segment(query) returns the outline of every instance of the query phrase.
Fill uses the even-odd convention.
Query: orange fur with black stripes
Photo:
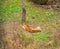
[[[41,32],[41,28],[39,27],[33,28],[27,23],[26,23],[23,25],[23,29],[29,32],[33,33],[37,32]]]

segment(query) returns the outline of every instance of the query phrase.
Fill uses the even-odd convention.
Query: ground
[[[33,27],[40,26],[42,30],[43,31],[32,34],[31,33],[26,31],[21,27],[23,25],[21,23],[22,9],[21,1],[20,0],[16,1],[18,0],[4,0],[6,1],[2,0],[0,2],[1,7],[0,5],[0,7],[1,11],[0,9],[0,26],[1,30],[0,28],[1,32],[0,30],[1,33],[0,34],[4,36],[1,38],[0,36],[1,40],[3,39],[2,43],[0,44],[1,46],[0,45],[1,49],[60,49],[60,11],[55,11],[57,10],[52,8],[48,9],[43,8],[39,7],[35,7],[37,6],[31,4],[31,2],[29,2],[25,1],[27,13],[26,17],[28,18],[26,19],[29,24]]]

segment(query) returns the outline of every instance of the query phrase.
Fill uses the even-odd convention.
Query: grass
[[[27,20],[26,18],[27,22],[28,22],[32,24],[34,24],[35,23],[40,25],[44,27],[42,28],[46,29],[41,32],[37,32],[39,33],[32,34],[32,36],[35,42],[36,41],[39,42],[37,41],[45,43],[48,41],[51,34],[49,34],[53,32],[58,28],[59,28],[57,24],[56,26],[56,22],[55,18],[57,17],[53,9],[52,8],[47,10],[40,8],[35,7],[30,4],[32,3],[25,2],[26,5],[27,15],[26,14]],[[21,21],[21,19],[22,13],[21,15],[22,11],[22,5],[20,4],[22,4],[21,1],[21,0],[16,1],[18,0],[10,0],[12,1],[8,0],[4,0],[6,1],[0,0],[0,6],[1,4],[0,8],[1,6],[0,11],[0,22],[9,23],[12,21]],[[34,18],[36,19],[32,19],[32,16],[36,17]],[[53,31],[51,32],[50,30],[52,27]],[[58,24],[60,20],[58,20],[57,21]],[[44,28],[45,25],[46,28]],[[57,44],[52,44],[55,45]],[[59,17],[57,18],[59,19]],[[60,16],[60,15],[59,14],[59,16]],[[26,38],[27,40],[27,37]]]
[[[16,1],[14,0],[10,2],[9,0],[7,2],[7,0],[3,3],[5,4],[2,4],[1,9],[1,14],[3,17],[2,18],[4,22],[10,21],[13,20],[20,20],[21,18],[22,9],[21,2],[20,0]],[[30,7],[32,6],[28,3],[26,4],[27,16],[27,21],[32,22],[31,16],[32,17],[33,15],[35,18],[35,20],[32,20],[35,21],[36,20],[37,21],[45,21],[46,20],[47,22],[47,17],[49,19],[53,17],[54,15],[53,11],[47,11],[43,9],[39,9],[35,7]],[[3,2],[2,0],[1,2]],[[16,15],[15,16],[15,14],[16,14]],[[43,19],[44,20],[42,20],[42,19]]]
[[[51,34],[48,33],[50,32],[46,33],[41,33],[33,34],[34,41],[37,42],[46,43],[50,40],[47,40],[50,38]]]
[[[8,1],[6,0],[4,3],[4,4],[1,5],[1,10],[0,11],[1,11],[1,15],[2,17],[1,18],[3,22],[8,22],[12,20],[19,20],[21,16],[21,7],[20,4],[18,4],[20,2],[15,0],[13,1],[9,1],[9,0]],[[2,0],[1,2],[3,2]],[[17,4],[18,4],[18,5]],[[15,15],[16,14],[16,15]]]
[[[57,42],[55,40],[52,44],[52,46],[56,47],[57,46]]]

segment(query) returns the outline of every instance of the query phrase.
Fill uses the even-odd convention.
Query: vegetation
[[[47,4],[47,1],[49,0],[37,0],[39,1],[35,0],[30,0],[33,2],[37,4],[41,4],[42,5]]]
[[[46,9],[39,7],[37,7],[33,5],[29,2],[28,2],[25,0],[26,7],[27,13],[26,17],[28,18],[26,19],[29,24],[30,22],[31,26],[41,26],[42,30],[42,32],[39,32],[32,34],[24,30],[20,27],[21,23],[20,24],[21,20],[22,16],[21,18],[22,14],[22,5],[20,4],[22,4],[21,0],[16,1],[18,0],[0,0],[0,6],[1,4],[0,9],[0,22],[4,23],[4,27],[3,27],[5,30],[6,31],[4,35],[6,36],[3,36],[4,38],[5,43],[3,44],[8,43],[7,45],[11,47],[6,48],[5,46],[6,49],[10,48],[11,49],[15,49],[13,48],[20,49],[18,47],[21,46],[20,48],[23,47],[21,48],[29,49],[27,48],[31,49],[34,48],[32,49],[36,48],[37,49],[37,47],[41,46],[40,48],[38,49],[42,48],[40,49],[46,49],[45,45],[49,42],[50,38],[51,37],[55,35],[56,32],[57,34],[58,30],[60,33],[59,29],[60,23],[59,24],[60,20],[60,12],[57,12],[52,8],[46,10]],[[53,48],[57,46],[57,42],[55,41],[52,43],[50,44],[53,45]],[[45,4],[44,2],[46,1],[42,2]],[[33,16],[34,18],[35,19],[32,18]],[[4,46],[5,45],[1,46],[4,47]],[[50,39],[53,40],[55,39]],[[19,20],[19,24],[18,22]],[[0,34],[1,36],[1,32]],[[42,46],[40,45],[44,45]],[[48,47],[47,49],[49,49]],[[40,46],[37,46],[38,45]]]

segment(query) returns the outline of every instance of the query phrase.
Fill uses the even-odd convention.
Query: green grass
[[[48,31],[47,33],[39,33],[33,34],[33,38],[35,42],[47,43],[48,42],[51,35]]]
[[[16,0],[11,1],[7,0],[4,2],[1,0],[0,4],[2,2],[3,2],[1,8],[0,12],[1,10],[0,14],[1,12],[2,17],[1,17],[3,20],[5,22],[13,20],[20,20],[21,19],[21,15],[22,11],[21,1],[19,0],[18,1]],[[49,11],[47,11],[43,9],[39,9],[35,7],[30,7],[32,6],[28,3],[26,4],[27,16],[27,20],[28,22],[39,21],[45,21],[46,23],[47,19],[53,18],[51,17],[54,17],[54,15],[53,11],[47,10]],[[32,20],[31,17],[34,16],[35,18],[35,20]],[[16,14],[16,15],[15,16],[15,14]]]
[[[21,7],[22,8],[20,3],[22,3],[18,0],[19,1],[15,0],[11,1],[7,0],[4,2],[2,0],[1,1],[0,3],[3,5],[1,5],[0,14],[1,12],[1,16],[0,16],[2,20],[0,21],[7,22],[14,20],[20,20],[21,18],[21,9],[22,11]],[[3,2],[2,4],[1,2]]]
[[[45,31],[46,33],[42,32],[42,33],[35,33],[35,34],[33,34],[33,37],[35,41],[41,41],[44,42],[44,43],[47,42],[50,36],[50,32],[49,33],[47,33],[49,31],[49,29],[53,28],[54,30],[53,31],[57,28],[58,28],[56,24],[56,20],[55,19],[56,18],[56,14],[55,14],[53,9],[48,9],[48,10],[42,9],[42,8],[33,7],[32,5],[30,5],[30,3],[27,2],[25,2],[26,5],[27,14],[26,17],[27,17],[27,22],[29,22],[30,23],[33,24],[33,23],[37,23],[38,22],[40,24],[44,26],[45,25],[48,29],[47,29],[45,27],[46,31]],[[4,1],[4,0],[0,0],[0,4],[1,6],[0,6],[0,22],[4,22],[4,23],[10,23],[10,21],[18,21],[18,20],[21,21],[21,16],[23,15],[21,13],[22,13],[22,6],[21,6],[21,0],[19,0],[17,1],[17,0],[12,0],[11,2],[10,0],[6,0]],[[35,19],[32,19],[32,16],[34,16],[35,17]],[[60,16],[60,15],[59,15]],[[59,22],[58,22],[59,23]],[[44,34],[43,33],[44,33]]]

